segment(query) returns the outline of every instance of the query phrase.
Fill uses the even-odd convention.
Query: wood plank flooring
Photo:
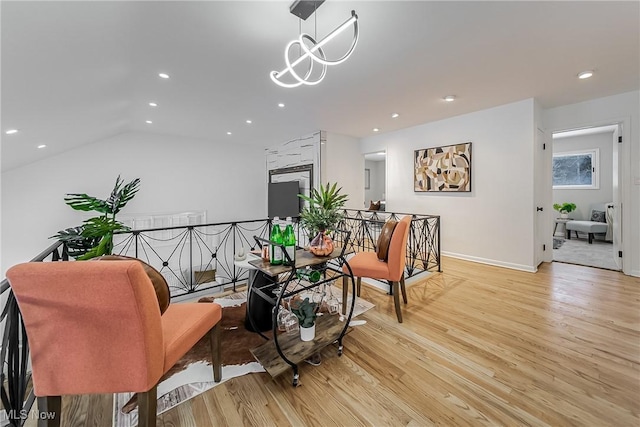
[[[158,426],[347,426],[386,425],[424,426],[431,425],[640,426],[640,280],[610,271],[559,263],[543,264],[536,275],[453,259],[443,258],[443,272],[408,287],[409,304],[404,307],[404,324],[397,324],[392,298],[363,284],[362,296],[377,305],[362,316],[368,324],[356,327],[344,340],[344,355],[338,358],[334,345],[324,348],[322,366],[302,365],[300,372],[301,387],[292,388],[288,372],[274,380],[266,373],[249,375],[229,381],[159,416]],[[110,396],[64,397],[63,402],[63,426],[110,426],[112,401]]]

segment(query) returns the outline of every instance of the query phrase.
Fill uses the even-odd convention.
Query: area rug
[[[613,247],[612,243],[594,239],[593,243],[590,245],[586,239],[570,239],[564,240],[561,246],[556,248],[555,242],[556,238],[554,238],[553,261],[614,270],[619,270],[614,258]]]
[[[209,336],[205,336],[161,379],[158,389],[157,415],[162,414],[175,406],[233,378],[251,373],[264,372],[262,366],[256,362],[249,350],[265,342],[258,334],[247,331],[244,327],[246,293],[242,292],[221,298],[202,298],[201,300],[215,301],[223,306],[222,324],[222,380],[218,383],[214,382],[211,364]],[[137,425],[137,404],[133,393],[114,394],[113,427],[133,427]],[[372,303],[358,297],[355,305],[353,317],[357,316],[374,307]],[[348,304],[352,301],[349,297]]]

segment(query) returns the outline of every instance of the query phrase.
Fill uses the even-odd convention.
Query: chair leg
[[[360,297],[361,291],[361,277],[357,277],[356,284],[356,294],[359,298]]]
[[[399,283],[396,281],[392,281],[393,294],[394,302],[397,318],[399,323],[403,323],[399,296]]]
[[[141,392],[137,393],[138,409],[138,427],[156,427],[157,399],[157,385],[146,392]]]
[[[215,382],[221,382],[221,370],[222,366],[221,353],[221,332],[220,321],[210,330],[210,340],[212,359],[213,374]]]
[[[404,303],[405,304],[407,304],[408,300],[407,301],[407,296],[405,284],[405,280],[404,273],[401,277],[400,282],[400,290],[401,290]]]
[[[39,414],[37,425],[40,427],[59,427],[61,418],[61,396],[45,396],[43,397],[37,397],[37,403]]]
[[[591,244],[592,244],[594,235],[592,234],[594,233],[588,233],[588,243]]]

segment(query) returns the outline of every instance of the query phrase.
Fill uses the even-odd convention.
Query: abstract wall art
[[[414,151],[414,192],[471,192],[471,142],[418,150]]]

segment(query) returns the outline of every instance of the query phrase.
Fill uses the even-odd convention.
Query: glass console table
[[[338,342],[338,355],[341,356],[343,349],[342,340],[348,328],[355,305],[355,282],[349,266],[345,258],[344,248],[336,248],[329,256],[319,257],[299,248],[296,252],[295,266],[273,265],[261,259],[250,261],[260,274],[268,276],[271,280],[261,281],[260,285],[254,280],[249,286],[247,301],[247,317],[252,321],[250,302],[259,297],[272,304],[272,325],[273,339],[258,331],[268,341],[259,347],[252,349],[251,353],[273,378],[292,368],[293,372],[292,386],[299,385],[298,364],[334,342]],[[315,337],[312,341],[305,342],[300,339],[299,333],[279,333],[277,322],[278,311],[283,301],[302,293],[317,290],[323,285],[331,286],[331,282],[343,278],[343,286],[347,286],[350,278],[352,294],[350,308],[345,315],[339,314],[343,311],[338,309],[338,314],[323,313],[316,318]],[[322,278],[317,282],[313,283],[297,278],[297,269],[309,267],[322,271]],[[256,240],[267,245],[270,241],[255,237]],[[343,273],[341,266],[347,265],[348,274]]]

